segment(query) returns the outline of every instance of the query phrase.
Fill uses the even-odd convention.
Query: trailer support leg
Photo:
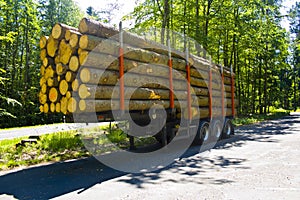
[[[163,147],[167,145],[168,141],[167,140],[167,126],[165,125],[162,130],[162,145]]]
[[[136,148],[134,144],[134,137],[129,135],[129,141],[130,143],[129,150],[135,150]]]

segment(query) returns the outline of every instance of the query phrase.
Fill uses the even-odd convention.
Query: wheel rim
[[[229,123],[227,124],[227,128],[226,131],[227,129],[226,134],[228,137],[231,133],[231,127]]]
[[[207,126],[204,126],[203,129],[203,135],[204,133],[203,141],[207,141],[209,136],[209,131]]]
[[[216,130],[215,134],[218,139],[221,135],[221,130],[220,123],[217,122],[215,125],[215,132]]]

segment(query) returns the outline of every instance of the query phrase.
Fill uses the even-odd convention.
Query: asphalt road
[[[66,123],[56,124],[44,125],[27,127],[15,128],[4,129],[0,129],[0,140],[17,138],[19,137],[30,136],[34,136],[46,134],[63,131],[79,129],[80,128],[89,128],[102,125],[106,125],[109,124],[105,122],[103,123],[90,123],[87,125],[84,123]]]
[[[0,199],[8,199],[12,198],[23,199],[127,199],[248,199],[299,199],[300,193],[300,113],[282,119],[249,126],[244,126],[237,129],[235,136],[227,140],[219,142],[214,149],[199,153],[199,146],[192,146],[180,159],[176,159],[171,165],[155,172],[138,174],[130,174],[114,170],[103,165],[93,158],[33,167],[25,169],[5,172],[0,172]]]

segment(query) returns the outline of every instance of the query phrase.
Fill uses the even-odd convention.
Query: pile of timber
[[[115,37],[119,32],[113,28],[105,26],[98,22],[83,17],[78,29],[59,23],[54,25],[50,36],[41,36],[40,41],[40,57],[42,61],[39,98],[40,104],[40,111],[46,113],[59,113],[68,114],[82,112],[86,113],[95,111],[102,112],[120,109],[119,91],[116,86],[119,80],[119,37]],[[162,105],[166,108],[170,108],[170,92],[168,88],[169,83],[168,48],[130,33],[124,32],[124,72],[126,76],[125,81],[125,105],[127,110],[146,110],[156,104]],[[189,63],[191,67],[191,78],[190,82],[193,93],[191,100],[192,107],[200,109],[192,116],[208,117],[209,113],[209,71],[212,70],[212,99],[214,115],[220,115],[222,111],[222,89],[226,103],[224,115],[232,116],[232,96],[231,89],[232,75],[229,70],[224,68],[224,88],[221,83],[220,68],[204,59],[189,54]],[[179,111],[178,116],[187,110],[181,111],[179,101],[187,101],[187,82],[181,77],[186,77],[186,63],[183,52],[172,51],[172,59],[173,69],[177,71],[173,73],[173,86],[176,97],[175,102],[175,107]],[[134,89],[138,85],[142,87]]]

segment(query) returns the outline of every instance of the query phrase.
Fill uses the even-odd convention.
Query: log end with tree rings
[[[88,41],[88,35],[85,35],[81,36],[81,37],[79,41],[79,47],[82,49],[86,49],[88,47],[88,43],[89,39]]]
[[[80,98],[85,99],[89,97],[90,97],[91,94],[90,93],[88,88],[85,84],[81,84],[79,87],[78,92]]]
[[[72,35],[71,30],[67,29],[69,30],[66,30],[65,34],[65,38],[63,38],[67,41],[69,41],[71,37],[71,33]]]
[[[80,100],[79,103],[79,107],[80,111],[85,111],[86,109],[86,104],[85,100]]]
[[[40,112],[44,112],[44,106],[42,105],[41,104],[39,108]]]
[[[44,94],[48,93],[47,92],[47,88],[48,90],[46,83],[42,84],[41,88],[41,92]]]
[[[43,64],[40,68],[40,73],[42,77],[42,79],[45,73],[45,66]]]
[[[39,101],[41,104],[45,104],[47,101],[47,95],[46,94],[43,94],[39,95]]]
[[[42,86],[42,85],[47,83],[47,81],[43,76],[40,80],[40,86]]]
[[[72,91],[77,92],[79,87],[79,83],[78,79],[75,79],[72,83],[71,85],[72,89]]]
[[[70,99],[72,96],[72,92],[71,91],[67,91],[66,95],[65,95],[67,99]]]
[[[60,100],[60,104],[61,108],[60,108],[62,113],[65,114],[67,114],[67,110],[68,100],[66,97],[62,97],[61,102]]]
[[[56,71],[57,75],[61,75],[65,74],[68,68],[67,66],[62,64],[63,63],[58,63],[56,66]]]
[[[51,57],[55,57],[56,53],[58,49],[59,41],[55,39],[51,36],[50,36],[47,42],[47,54]]]
[[[74,81],[76,77],[76,74],[75,73],[71,71],[67,71],[65,76],[65,80],[68,82],[70,82],[70,83]]]
[[[77,102],[75,98],[72,97],[68,100],[67,107],[68,112],[72,113],[76,112],[77,108]]]
[[[52,87],[49,92],[49,100],[54,103],[58,101],[59,99],[59,93],[57,89],[57,88]]]
[[[82,18],[79,24],[79,31],[82,33],[87,33],[89,31],[89,27],[87,21],[88,19],[87,18],[83,18],[83,20]]]
[[[55,111],[58,113],[62,112],[61,111],[61,107],[60,102],[57,102],[55,105]]]
[[[79,60],[77,56],[72,56],[70,59],[69,65],[69,69],[74,72],[77,72],[79,67]]]
[[[50,104],[46,103],[44,105],[44,113],[48,113],[49,111],[49,105]]]
[[[59,85],[59,90],[62,95],[65,95],[69,89],[69,84],[66,80],[62,80]]]
[[[42,62],[43,60],[47,55],[47,50],[46,49],[42,49],[40,53],[40,58]]]
[[[41,49],[42,49],[46,48],[47,44],[48,36],[42,36],[40,39],[40,40],[39,44]]]
[[[79,42],[79,35],[75,34],[74,32],[72,35],[71,33],[70,41],[69,42],[71,47],[74,48],[78,46]]]
[[[55,112],[55,107],[56,109],[55,104],[56,103],[51,103],[50,106],[50,112],[53,113]]]
[[[85,68],[81,70],[80,73],[80,78],[83,83],[88,83],[89,82],[91,78],[91,74],[89,69],[87,68]]]
[[[62,32],[63,30],[60,24],[57,23],[57,25],[56,23],[52,29],[52,30],[51,34],[54,39],[59,39],[63,33]]]

